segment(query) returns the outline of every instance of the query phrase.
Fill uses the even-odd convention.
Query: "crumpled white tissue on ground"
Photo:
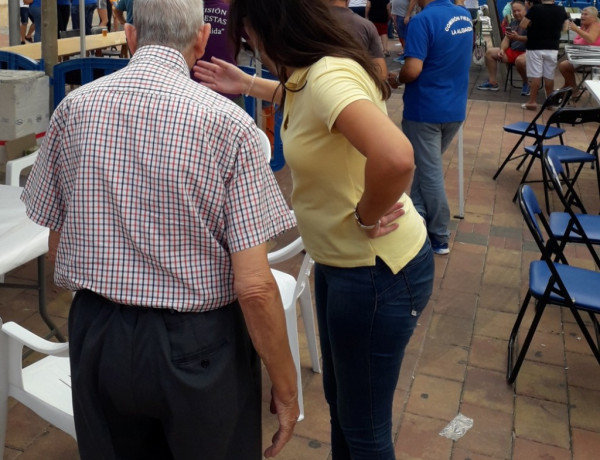
[[[473,425],[473,419],[466,417],[460,413],[438,434],[455,441],[461,438]]]

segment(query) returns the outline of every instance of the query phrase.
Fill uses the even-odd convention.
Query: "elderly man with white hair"
[[[261,150],[258,132],[253,120],[232,102],[190,79],[190,69],[204,51],[211,29],[203,20],[202,0],[136,0],[135,23],[126,25],[126,35],[133,57],[126,68],[71,92],[54,112],[37,160],[22,197],[32,220],[60,234],[55,271],[55,284],[76,292],[68,315],[74,417],[81,459],[180,459],[261,460],[261,357],[272,382],[271,409],[278,417],[279,427],[263,455],[274,457],[289,440],[299,413],[295,369],[288,342],[282,303],[267,261],[267,242],[295,224]]]

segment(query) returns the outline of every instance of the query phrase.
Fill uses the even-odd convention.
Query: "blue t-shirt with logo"
[[[466,106],[473,41],[473,30],[470,14],[464,7],[456,6],[448,0],[434,0],[419,13],[412,18],[408,25],[405,50],[405,57],[413,57],[423,61],[423,70],[415,81],[405,85],[403,118],[411,121],[433,123],[443,123],[464,121],[466,117]]]

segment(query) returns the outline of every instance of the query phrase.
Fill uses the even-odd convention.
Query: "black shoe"
[[[33,43],[33,41],[32,37],[25,37],[25,40],[30,43]]]

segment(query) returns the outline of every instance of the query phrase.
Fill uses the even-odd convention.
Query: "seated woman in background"
[[[573,21],[569,21],[569,30],[573,31],[577,34],[573,41],[573,45],[585,45],[600,46],[600,22],[598,18],[598,12],[597,8],[591,6],[583,9],[581,13],[581,26],[577,26]],[[561,73],[565,80],[564,87],[576,88],[575,67],[570,61],[564,60],[558,66]]]

